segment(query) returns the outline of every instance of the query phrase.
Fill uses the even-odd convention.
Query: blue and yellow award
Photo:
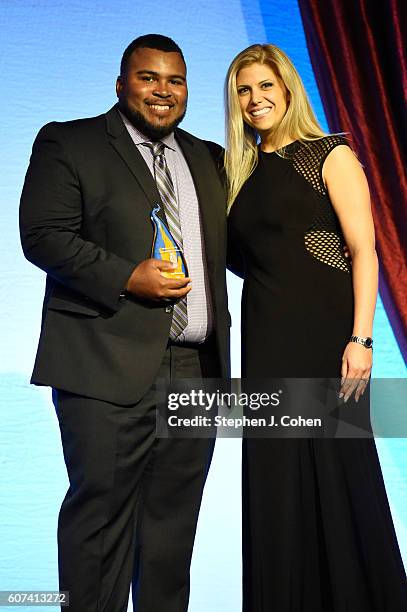
[[[185,278],[187,275],[187,265],[181,248],[173,237],[169,229],[163,221],[159,218],[157,214],[160,210],[158,203],[152,210],[150,217],[154,227],[154,235],[151,254],[153,258],[159,259],[170,262],[178,266],[172,271],[162,272],[163,276],[170,278]]]

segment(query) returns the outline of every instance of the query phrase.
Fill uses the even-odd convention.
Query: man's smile
[[[155,115],[160,115],[160,116],[168,114],[172,109],[174,106],[174,104],[164,103],[166,104],[160,103],[152,103],[146,102],[146,105],[151,113]]]

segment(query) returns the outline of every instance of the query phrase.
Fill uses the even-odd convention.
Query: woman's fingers
[[[343,380],[340,391],[339,397],[344,399],[344,402],[347,402],[354,392],[355,395],[355,400],[358,401],[360,397],[363,393],[367,385],[369,379],[370,373],[370,369],[358,369],[348,368],[347,374],[345,380]]]
[[[368,375],[365,377],[360,379],[360,380],[355,392],[355,401],[358,402],[358,401],[363,394],[366,388],[369,381],[369,377]]]
[[[344,402],[347,402],[349,398],[355,390],[359,382],[359,378],[355,378],[355,374],[350,370],[346,379],[342,387],[343,391],[342,394],[343,394]]]
[[[348,362],[346,357],[344,356],[342,360],[341,377],[341,386],[339,394],[340,399],[344,396],[346,391],[348,387],[347,375],[348,373]]]

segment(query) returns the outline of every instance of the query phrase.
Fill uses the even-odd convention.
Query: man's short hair
[[[180,54],[185,64],[185,60],[181,48],[170,38],[160,34],[148,34],[139,37],[132,41],[125,50],[123,54],[120,66],[120,75],[125,76],[127,72],[129,60],[133,52],[137,49],[146,48],[158,50],[166,52],[175,52]]]

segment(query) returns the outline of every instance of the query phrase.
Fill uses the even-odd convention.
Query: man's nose
[[[161,98],[167,98],[171,96],[171,93],[168,88],[167,84],[163,83],[162,84],[158,84],[153,93],[155,95]]]

